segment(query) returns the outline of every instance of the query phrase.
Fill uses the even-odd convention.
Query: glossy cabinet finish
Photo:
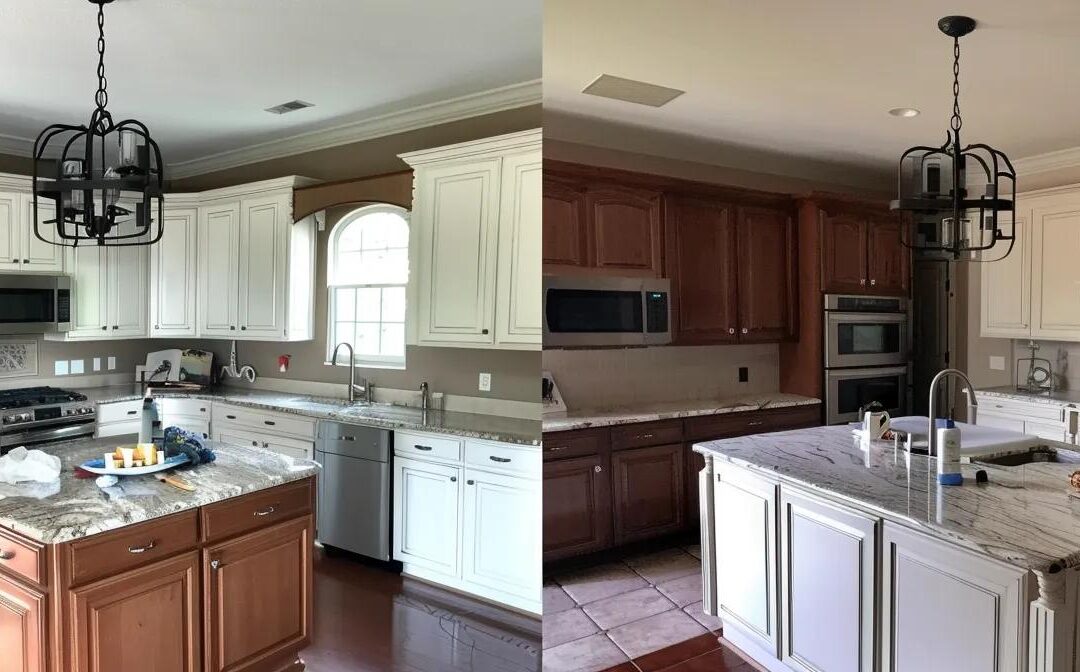
[[[613,532],[610,456],[598,454],[547,461],[543,464],[543,558],[545,562],[601,551],[612,546]],[[545,437],[545,449],[549,442]]]
[[[197,316],[196,312],[198,293],[197,275],[198,263],[198,211],[196,207],[170,207],[166,205],[162,238],[150,248],[149,331],[151,337],[197,336]]]

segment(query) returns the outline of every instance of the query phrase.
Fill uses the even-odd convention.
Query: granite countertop
[[[159,390],[154,394],[159,398],[192,398],[223,402],[256,409],[297,414],[308,417],[384,428],[445,433],[470,438],[528,445],[540,445],[540,421],[482,414],[447,411],[422,411],[418,408],[383,404],[362,405],[349,403],[346,399],[310,396],[279,392],[221,387],[208,391]],[[103,403],[142,399],[138,384],[79,389],[92,402]]]
[[[1014,467],[1000,467],[981,464],[963,464],[964,486],[938,486],[934,462],[925,456],[910,455],[910,468],[905,463],[906,453],[895,453],[892,442],[874,442],[869,451],[863,451],[847,426],[833,426],[740,437],[694,444],[697,452],[769,474],[782,480],[839,500],[847,500],[887,518],[984,553],[1006,563],[1045,573],[1080,565],[1080,500],[1070,494],[1069,475],[1078,464],[1036,463]],[[986,470],[990,483],[975,485],[975,470]]]
[[[1027,392],[1019,390],[1014,386],[1001,386],[989,388],[977,389],[976,394],[999,398],[1041,403],[1058,406],[1073,404],[1080,404],[1080,390],[1054,390],[1046,392]]]
[[[565,417],[543,419],[543,432],[552,432],[646,422],[659,420],[762,410],[820,403],[819,399],[784,393],[766,393],[760,394],[741,395],[704,401],[658,402],[639,406],[589,410],[585,409],[572,411]]]
[[[98,439],[85,439],[48,445],[45,451],[62,459],[62,470],[59,479],[51,483],[0,484],[0,526],[45,544],[58,544],[309,477],[317,474],[318,466],[314,461],[289,457],[261,449],[206,442],[218,455],[213,463],[172,470],[197,488],[193,493],[186,492],[160,482],[151,475],[121,477],[118,485],[105,489],[98,488],[94,478],[81,479],[74,477],[74,467],[90,459],[98,458],[116,446],[135,441],[133,435]]]

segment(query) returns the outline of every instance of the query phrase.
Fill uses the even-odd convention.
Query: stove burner
[[[76,392],[50,387],[33,387],[5,390],[0,390],[0,410],[33,406],[83,401],[87,400],[86,395]]]

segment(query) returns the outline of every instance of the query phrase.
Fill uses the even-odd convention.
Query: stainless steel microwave
[[[30,334],[64,332],[70,330],[71,310],[71,281],[68,275],[11,274],[0,274],[0,334]]]
[[[543,282],[543,341],[545,347],[641,346],[671,343],[670,281],[665,279],[644,278],[571,276],[545,276]]]

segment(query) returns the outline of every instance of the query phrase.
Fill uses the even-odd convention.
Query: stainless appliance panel
[[[908,386],[909,368],[905,366],[855,369],[835,369],[826,371],[825,390],[826,424],[834,424],[858,421],[860,417],[860,409],[875,401],[881,403],[890,414],[896,416],[908,414],[909,394]]]
[[[64,424],[56,424],[27,429],[23,431],[13,431],[0,434],[0,454],[19,446],[33,446],[88,437],[93,437],[96,431],[96,422],[93,416]]]
[[[545,347],[630,346],[639,346],[671,343],[670,280],[647,278],[570,276],[545,276],[543,280],[543,338]]]
[[[909,361],[909,319],[906,313],[854,313],[826,311],[824,332],[825,344],[825,368],[903,365]]]
[[[71,278],[63,275],[23,274],[0,274],[0,334],[52,333],[69,331],[70,327]]]
[[[318,450],[342,456],[384,462],[389,462],[391,451],[391,435],[389,431],[367,426],[352,425],[338,422],[323,422],[318,424]]]

